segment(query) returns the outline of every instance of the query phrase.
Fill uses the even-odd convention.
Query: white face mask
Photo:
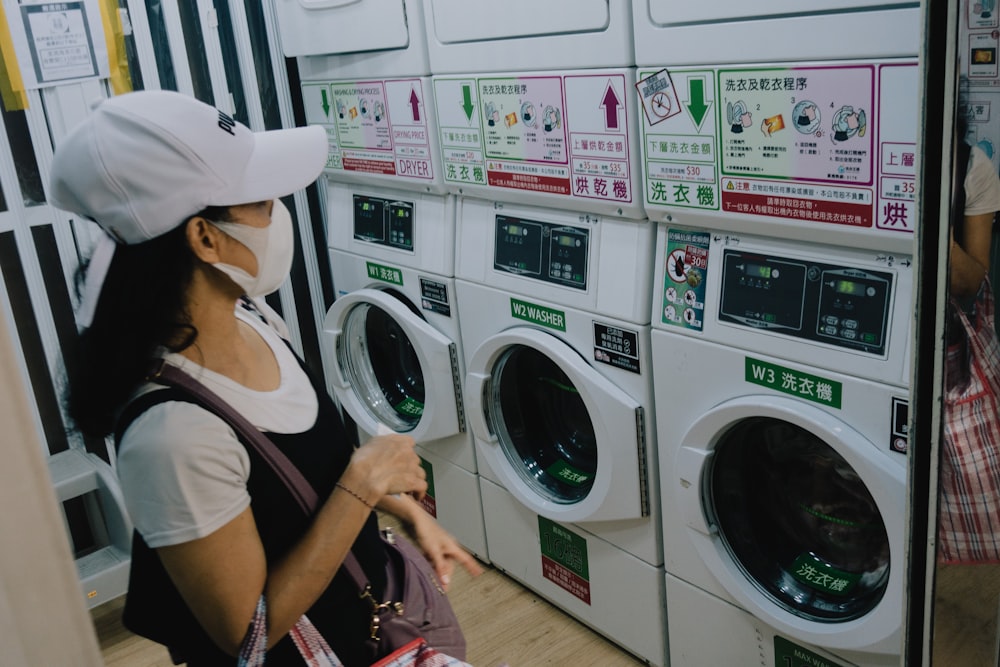
[[[257,262],[257,275],[253,276],[243,269],[233,265],[222,263],[212,264],[243,288],[248,297],[263,297],[279,289],[289,274],[294,254],[294,238],[293,225],[290,213],[280,199],[274,199],[271,215],[271,223],[266,227],[261,228],[233,222],[213,222],[212,224],[229,236],[246,246],[255,255]]]

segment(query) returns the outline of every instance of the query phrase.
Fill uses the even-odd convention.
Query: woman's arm
[[[339,482],[359,497],[338,486],[322,505],[305,535],[280,562],[267,563],[252,511],[248,508],[230,522],[206,537],[173,546],[161,547],[157,551],[169,575],[201,625],[221,649],[231,655],[236,655],[253,617],[257,601],[263,591],[268,601],[268,647],[277,643],[315,602],[329,584],[371,512],[367,505],[390,493],[424,492],[427,484],[411,437],[392,435],[374,438],[356,451]]]
[[[968,296],[976,293],[989,269],[992,240],[993,212],[979,215],[965,216],[963,231],[964,237],[960,245],[952,238],[950,254],[950,290],[954,296]]]
[[[482,569],[474,557],[461,547],[452,535],[451,535],[409,495],[386,495],[378,502],[378,508],[395,516],[411,530],[418,545],[434,568],[444,589],[447,590],[456,563],[462,565],[473,577],[482,573]]]

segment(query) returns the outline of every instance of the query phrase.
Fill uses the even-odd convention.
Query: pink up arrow
[[[613,129],[618,129],[618,109],[622,105],[610,83],[601,102],[600,106],[604,107],[606,116],[606,128],[610,130]]]
[[[415,91],[416,90],[411,89],[411,94],[409,98],[409,104],[411,105],[412,115],[414,122],[419,122],[420,118],[419,107],[420,101]]]

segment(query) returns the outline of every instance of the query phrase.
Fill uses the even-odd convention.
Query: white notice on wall
[[[108,56],[98,0],[79,0],[60,2],[37,0],[3,0],[24,85],[29,89],[51,86],[86,79],[109,77]]]

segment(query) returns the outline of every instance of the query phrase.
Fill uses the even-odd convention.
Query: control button
[[[826,326],[822,327],[822,331],[828,335],[834,336],[838,333],[837,327],[833,326]]]
[[[556,271],[557,271],[561,270],[562,266],[560,262],[553,262],[552,265],[552,269]]]
[[[872,286],[868,286],[866,290],[866,295],[870,297],[874,296],[876,293],[876,288]]]
[[[859,325],[858,321],[853,319],[848,319],[843,322],[843,327],[856,330]]]
[[[823,318],[824,322],[829,325],[837,325],[839,322],[839,317],[832,315],[828,315]]]
[[[858,335],[856,330],[844,328],[841,332],[842,337],[848,340],[856,340]]]

